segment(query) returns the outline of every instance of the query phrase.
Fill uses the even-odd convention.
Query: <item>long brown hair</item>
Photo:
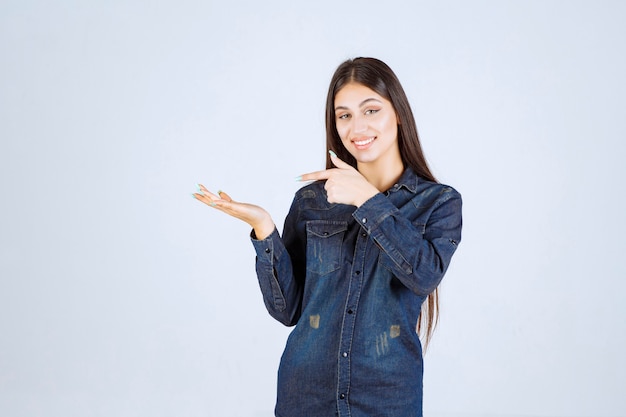
[[[421,146],[414,117],[406,95],[398,79],[390,67],[378,59],[360,57],[345,61],[337,69],[332,77],[328,92],[326,104],[326,134],[327,140],[326,169],[334,167],[329,157],[328,150],[333,150],[338,156],[342,160],[357,168],[356,160],[343,145],[336,128],[335,111],[335,97],[338,91],[349,83],[356,83],[366,86],[391,102],[399,120],[398,131],[398,142],[402,161],[405,167],[411,167],[417,175],[427,180],[436,182],[424,156]],[[423,337],[427,347],[439,318],[439,306],[438,287],[427,298],[423,305],[416,327],[417,332]]]

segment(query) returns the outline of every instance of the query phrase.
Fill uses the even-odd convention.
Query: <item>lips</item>
[[[363,149],[368,147],[376,138],[375,135],[374,137],[362,138],[352,140],[352,142],[358,150],[359,149]]]

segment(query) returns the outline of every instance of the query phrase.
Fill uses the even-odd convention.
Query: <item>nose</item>
[[[367,122],[365,118],[365,117],[360,116],[356,116],[353,118],[354,124],[354,132],[357,133],[365,132],[367,129]]]

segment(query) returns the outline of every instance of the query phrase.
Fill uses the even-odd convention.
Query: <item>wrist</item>
[[[356,201],[355,200],[355,205],[357,208],[364,204],[367,201],[379,193],[378,189],[374,188],[368,192],[364,193],[358,197]]]
[[[268,217],[262,221],[253,225],[252,225],[255,235],[258,240],[264,240],[274,231],[275,227],[274,223],[272,219]]]

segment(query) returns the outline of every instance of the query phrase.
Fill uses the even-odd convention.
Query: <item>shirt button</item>
[[[355,275],[360,275],[361,271],[355,271]]]
[[[364,232],[360,235],[364,238],[367,237],[367,233],[365,232]]]
[[[352,314],[355,312],[351,309],[350,308],[347,312],[349,313],[347,314]]]
[[[265,251],[265,253],[269,253],[268,254],[272,251],[268,248],[266,248]]]
[[[366,217],[365,219],[364,217],[362,220],[362,223],[366,223],[367,221]]]
[[[342,393],[343,394],[340,394],[339,398],[343,400],[344,398],[345,400],[346,395]]]
[[[348,357],[348,353],[347,352],[343,352],[342,355],[344,358]]]

